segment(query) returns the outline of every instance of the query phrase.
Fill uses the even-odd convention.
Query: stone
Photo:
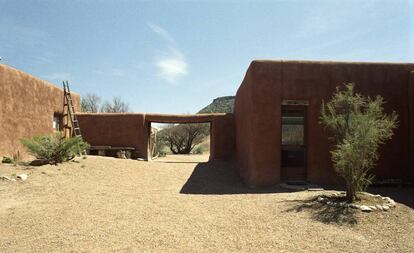
[[[389,210],[389,206],[387,205],[383,205],[382,208],[384,211],[388,211]]]
[[[121,150],[117,152],[117,158],[123,159],[127,159],[126,154],[127,153],[123,150]]]
[[[370,206],[368,207],[374,211],[375,210],[376,210],[378,209],[374,206]]]
[[[366,212],[370,212],[373,210],[371,208],[365,205],[362,205],[359,207],[361,211]]]
[[[3,175],[1,177],[0,175],[0,180],[9,181],[11,181],[11,178],[7,176]]]
[[[363,192],[364,195],[374,197],[372,196],[376,196],[372,194],[367,192]]]
[[[326,202],[326,198],[325,198],[321,196],[320,195],[317,199],[317,201],[321,203],[325,203]]]
[[[380,205],[378,204],[374,206],[376,207],[376,208],[381,211],[383,210],[383,207]]]
[[[396,206],[396,202],[394,200],[390,199],[389,198],[388,203],[391,207],[395,207]]]
[[[318,187],[312,186],[308,188],[308,191],[324,191],[324,189],[320,187]]]
[[[21,174],[16,177],[22,181],[28,180],[26,179],[28,178],[27,174]]]
[[[32,161],[28,164],[31,166],[40,166],[44,165],[49,164],[49,161],[46,159],[37,159]]]
[[[314,203],[310,202],[311,203],[305,203],[304,206],[307,207],[312,207]]]
[[[357,205],[353,203],[351,203],[350,205],[349,203],[349,207],[353,208],[354,209],[359,209],[359,205]]]

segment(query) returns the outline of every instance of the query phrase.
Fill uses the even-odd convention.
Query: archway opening
[[[195,163],[206,162],[210,159],[211,141],[211,122],[201,122],[169,123],[149,122],[148,140],[148,160],[159,162],[182,162]]]

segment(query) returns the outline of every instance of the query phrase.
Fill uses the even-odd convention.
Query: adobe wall
[[[39,79],[31,75],[0,63],[0,156],[11,156],[19,151],[23,158],[28,154],[20,142],[21,138],[34,136],[53,132],[52,122],[54,113],[63,113],[63,90],[60,88],[48,82]],[[79,110],[80,100],[79,95],[72,93],[75,110]]]
[[[147,128],[144,114],[124,113],[82,113],[77,114],[82,136],[85,140],[85,141],[94,146],[111,146],[134,147],[138,157],[145,157],[147,150],[147,144],[145,141],[147,133]]]
[[[235,131],[234,118],[233,114],[226,114],[224,115],[217,115],[213,116],[211,124],[211,136],[210,159],[225,159],[223,160],[233,159],[235,155]]]
[[[381,148],[381,158],[373,172],[380,178],[407,178],[410,174],[410,140],[414,142],[410,133],[410,121],[409,100],[408,95],[410,90],[408,83],[410,70],[414,69],[414,64],[357,63],[282,61],[253,61],[250,66],[245,78],[236,95],[235,110],[236,138],[237,155],[243,177],[248,185],[267,185],[279,182],[281,172],[280,163],[281,148],[280,143],[281,135],[281,101],[286,100],[307,100],[309,104],[307,111],[307,172],[308,180],[318,183],[340,183],[330,163],[329,148],[330,144],[327,139],[327,133],[319,123],[320,108],[322,99],[327,100],[331,97],[337,86],[347,82],[354,82],[356,86],[356,91],[368,96],[382,95],[387,102],[385,106],[386,112],[396,111],[399,115],[400,124],[393,139]]]
[[[410,135],[409,137],[410,145],[409,154],[410,160],[411,178],[413,182],[414,180],[414,71],[410,71],[409,82],[408,92],[409,102],[409,111],[410,115],[409,124]]]
[[[151,122],[162,123],[196,123],[211,122],[211,144],[210,159],[231,159],[234,154],[234,145],[235,141],[234,132],[234,122],[233,115],[229,114],[211,114],[189,115],[144,114],[132,113],[100,113],[96,114],[90,113],[81,113],[77,115],[83,138],[93,146],[123,146],[134,147],[136,151],[136,156],[146,159],[149,159],[149,130]]]

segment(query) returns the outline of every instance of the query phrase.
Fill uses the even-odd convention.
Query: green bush
[[[203,148],[199,146],[197,147],[193,150],[193,154],[203,154]]]
[[[320,120],[333,134],[332,138],[334,145],[331,151],[332,161],[335,168],[339,175],[343,177],[346,183],[346,197],[349,202],[353,202],[357,198],[356,193],[360,191],[364,191],[368,185],[372,184],[373,176],[368,173],[374,166],[379,157],[378,148],[388,140],[392,138],[394,131],[398,126],[397,115],[394,111],[390,114],[385,113],[383,107],[384,101],[382,97],[378,96],[374,98],[366,97],[354,92],[354,84],[348,84],[343,89],[337,88],[335,93],[329,102],[322,104]]]
[[[158,155],[159,153],[159,157],[166,157],[166,155],[167,155],[165,151],[159,151]]]
[[[42,159],[47,160],[49,164],[55,164],[65,162],[73,159],[77,155],[81,154],[90,146],[79,136],[68,138],[64,138],[61,132],[52,135],[48,135],[38,136],[31,138],[22,139],[21,141],[24,146],[28,149],[28,151],[38,159]]]
[[[7,156],[3,157],[2,162],[3,163],[13,163],[13,159],[9,157],[5,157]]]

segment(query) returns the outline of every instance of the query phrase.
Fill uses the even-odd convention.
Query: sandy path
[[[59,166],[45,166],[24,171],[29,174],[29,179],[22,183],[0,181],[0,252],[99,252],[118,251],[125,252],[140,251],[163,252],[167,251],[186,252],[220,252],[224,251],[277,252],[335,252],[339,251],[354,252],[412,252],[414,248],[414,209],[401,204],[392,212],[387,213],[343,215],[321,208],[304,208],[303,204],[309,199],[316,196],[319,192],[304,192],[290,193],[278,188],[254,190],[245,188],[239,181],[229,162],[197,163],[208,158],[204,155],[175,158],[167,157],[151,162],[134,161],[92,156]],[[20,173],[23,168],[1,165],[0,174]]]

